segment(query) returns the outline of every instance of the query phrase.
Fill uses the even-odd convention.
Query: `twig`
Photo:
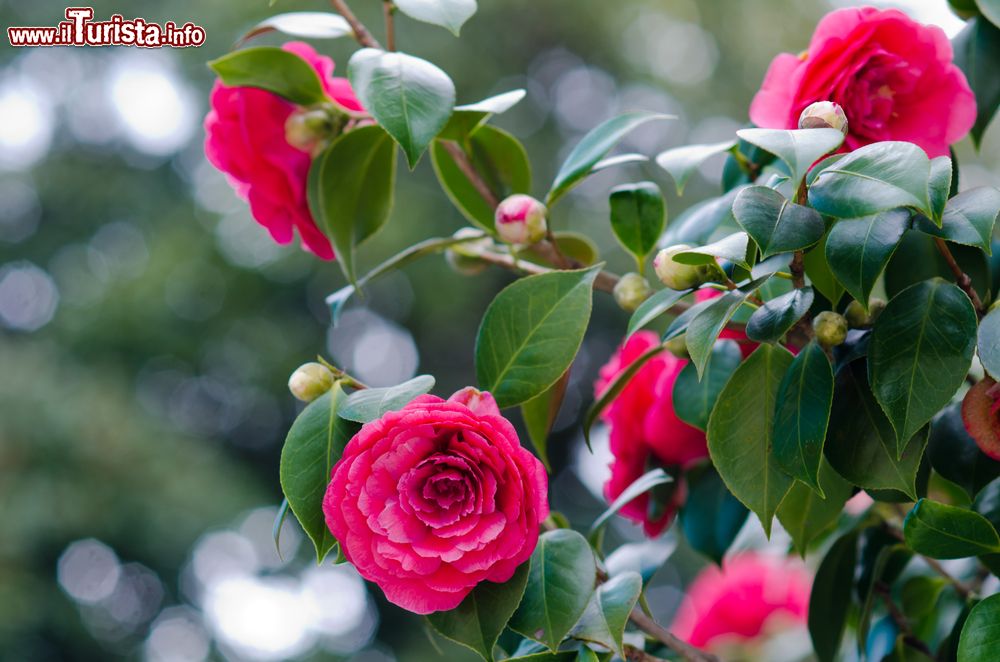
[[[643,612],[638,608],[634,608],[629,617],[632,623],[676,653],[688,662],[721,662],[717,656],[707,653],[681,640]]]
[[[331,0],[331,3],[335,10],[345,19],[352,29],[355,39],[363,46],[372,48],[381,49],[382,47],[379,43],[365,26],[355,15],[346,3],[346,0]]]
[[[389,51],[396,51],[396,46],[394,20],[394,15],[396,8],[392,0],[383,0],[383,9],[386,37],[386,49]]]
[[[475,256],[480,260],[512,271],[525,273],[531,275],[549,273],[556,270],[525,260],[518,260],[508,254],[485,251]],[[601,271],[597,276],[594,283],[594,289],[611,293],[620,278],[617,274]],[[676,309],[678,313],[688,308],[688,304],[677,304],[672,311]]]
[[[971,278],[966,274],[958,263],[943,239],[936,237],[934,240],[938,250],[944,258],[950,269],[954,275],[958,285],[969,297],[978,315],[982,316],[984,312],[983,304],[972,284]]]
[[[795,252],[792,260],[789,266],[793,285],[797,289],[801,289],[805,286],[804,273],[804,254],[801,250]]]
[[[634,646],[626,644],[624,647],[625,659],[629,662],[667,662],[662,658],[656,657]]]
[[[914,634],[910,625],[905,616],[894,602],[887,584],[879,581],[873,588],[885,605],[890,616],[900,632],[903,636],[904,642],[933,660],[937,659],[933,651],[929,648],[925,642],[920,639]]]
[[[968,600],[974,592],[960,580],[951,575],[938,561],[929,557],[923,556],[922,557],[926,564],[950,583],[964,600]]]

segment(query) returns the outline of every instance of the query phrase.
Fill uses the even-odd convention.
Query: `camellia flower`
[[[961,412],[964,424],[969,434],[983,452],[992,459],[1000,461],[1000,412],[1000,387],[995,380],[987,376],[968,390],[963,400]]]
[[[931,157],[948,155],[950,146],[966,135],[975,122],[977,113],[975,98],[964,75],[953,62],[953,52],[948,38],[940,28],[917,23],[900,11],[864,7],[842,9],[830,13],[819,23],[807,51],[800,55],[782,53],[772,61],[761,88],[750,106],[750,120],[763,128],[796,129],[801,111],[814,102],[831,101],[840,105],[848,118],[848,131],[844,144],[851,150],[876,141],[896,140],[916,143]]]
[[[492,395],[468,387],[445,400],[431,395],[420,396],[399,411],[390,412],[364,426],[349,442],[334,469],[322,506],[328,526],[345,555],[362,576],[380,586],[389,601],[419,615],[455,608],[480,581],[505,582],[530,556],[537,544],[540,523],[548,516],[547,477],[542,462],[521,446],[513,426],[502,416]]]
[[[800,626],[806,621],[812,578],[802,563],[794,559],[744,552],[725,560],[721,569],[714,565],[706,567],[688,588],[670,629],[676,636],[696,647],[717,652],[731,645],[743,647],[760,638],[790,626]]]
[[[261,89],[245,87],[228,87],[217,81],[211,93],[210,102],[211,108],[204,121],[206,134],[205,151],[209,161],[226,175],[240,197],[248,201],[254,218],[268,230],[274,240],[281,244],[291,243],[296,230],[305,248],[322,259],[333,259],[334,253],[330,242],[317,226],[308,208],[306,193],[306,182],[312,158],[308,150],[290,144],[286,135],[286,122],[298,107],[275,94]],[[338,105],[352,111],[363,111],[347,79],[333,77],[334,63],[330,58],[320,55],[310,46],[301,42],[285,43],[283,48],[301,57],[317,71],[328,97]]]

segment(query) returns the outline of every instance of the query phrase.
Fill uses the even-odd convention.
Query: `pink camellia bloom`
[[[537,543],[540,523],[548,516],[547,477],[542,463],[521,445],[512,424],[502,416],[492,395],[468,387],[445,400],[431,395],[420,396],[399,411],[390,412],[364,426],[349,442],[334,469],[322,506],[328,526],[346,556],[362,576],[380,586],[389,601],[412,612],[422,614],[453,609],[481,581],[504,582],[529,558]]]
[[[546,217],[547,211],[545,205],[533,197],[522,194],[515,194],[501,201],[495,212],[495,225],[500,239],[508,243],[530,245],[538,242],[545,236],[547,229]]]
[[[782,53],[772,61],[760,90],[750,106],[750,118],[758,127],[792,129],[797,127],[800,113],[815,101],[833,101],[842,107],[848,119],[847,148],[854,149],[873,142],[890,140],[907,141],[917,144],[931,157],[947,155],[951,145],[966,135],[975,122],[977,112],[975,98],[964,75],[953,62],[953,52],[948,38],[940,28],[915,22],[899,10],[864,7],[842,9],[830,13],[819,23],[806,52],[801,55]]]
[[[790,626],[800,626],[806,622],[812,578],[802,563],[794,559],[744,552],[725,560],[721,569],[714,565],[706,567],[688,588],[670,629],[675,635],[694,646],[718,653],[728,646],[738,646],[743,649],[754,640]]]
[[[296,230],[305,248],[322,259],[333,259],[334,253],[330,242],[317,226],[309,210],[306,195],[306,181],[312,158],[309,152],[291,145],[286,138],[286,122],[297,106],[268,91],[246,87],[228,87],[217,81],[212,90],[210,100],[211,108],[204,121],[206,134],[205,151],[209,161],[226,175],[240,197],[248,201],[254,218],[268,230],[274,240],[281,244],[291,243]],[[328,97],[342,107],[354,111],[363,111],[346,78],[333,78],[334,62],[303,42],[288,42],[282,48],[301,57],[317,71]]]

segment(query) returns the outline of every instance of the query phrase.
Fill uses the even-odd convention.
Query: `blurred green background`
[[[197,49],[0,49],[0,660],[429,659],[438,645],[455,660],[465,653],[428,637],[421,620],[390,607],[345,567],[316,568],[294,524],[285,524],[282,560],[272,548],[271,523],[281,498],[277,475],[281,442],[298,408],[284,386],[294,367],[321,352],[371,384],[396,383],[418,372],[435,374],[441,396],[473,381],[473,335],[489,299],[511,276],[494,270],[470,279],[455,274],[436,256],[375,283],[365,301],[352,303],[336,331],[329,333],[323,297],[343,284],[337,265],[318,261],[295,246],[276,247],[202,154],[202,122],[212,79],[205,65],[257,21],[279,11],[326,9],[323,2],[246,0],[94,2],[98,19],[114,13],[204,26],[209,42]],[[540,194],[574,141],[591,127],[620,111],[638,108],[676,113],[678,121],[646,125],[623,146],[649,155],[676,144],[725,140],[746,120],[746,108],[776,52],[803,50],[817,20],[834,5],[822,0],[480,0],[480,10],[458,38],[399,17],[399,47],[444,66],[456,82],[460,103],[523,86],[529,97],[497,122],[526,143]],[[595,514],[606,458],[580,455],[577,420],[596,372],[619,341],[627,316],[601,295],[554,437],[553,503],[581,523]],[[665,187],[670,216],[718,190],[719,160],[708,163],[681,200],[656,169],[633,166],[593,177],[554,212],[553,226],[595,236],[612,270],[627,270],[630,262],[607,230],[607,188],[616,183],[650,177]],[[421,238],[450,234],[464,223],[436,185],[428,158],[412,174],[401,173],[396,207],[388,227],[360,251],[362,269]],[[666,622],[699,561],[681,549],[660,573],[650,594],[657,616]],[[49,0],[0,0],[2,25],[55,25],[66,6]],[[904,2],[916,18],[940,23],[952,34],[961,26],[942,0]],[[357,13],[380,35],[380,0],[353,0]],[[963,188],[985,180],[995,164],[962,163]],[[315,45],[343,64],[356,46],[344,40]],[[619,521],[615,536],[635,539],[635,529]]]

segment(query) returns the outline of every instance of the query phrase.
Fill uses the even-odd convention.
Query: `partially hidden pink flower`
[[[348,443],[333,471],[323,504],[327,525],[346,556],[363,577],[379,585],[390,602],[419,614],[454,609],[480,581],[505,582],[529,558],[537,543],[540,523],[548,516],[547,477],[541,462],[522,446],[512,425],[502,416],[491,394],[467,388],[445,400],[431,395],[420,396],[399,411],[390,412],[364,426]]]
[[[812,578],[803,564],[796,559],[745,552],[726,559],[721,568],[713,565],[705,568],[688,588],[671,627],[673,634],[694,646],[716,652],[729,646],[743,646],[789,626],[801,626],[807,617]]]
[[[225,174],[239,196],[248,201],[254,218],[268,230],[274,240],[281,244],[289,244],[297,231],[304,247],[322,259],[334,259],[334,253],[330,242],[317,226],[309,210],[306,195],[306,182],[311,160],[310,154],[290,144],[286,138],[285,123],[297,106],[268,91],[246,87],[227,87],[217,80],[210,95],[211,108],[204,121],[206,134],[205,151],[209,161]],[[363,111],[347,79],[333,77],[334,62],[303,42],[288,42],[282,48],[301,57],[317,71],[329,98],[344,108],[354,111]]]
[[[848,118],[847,148],[854,149],[873,142],[890,140],[907,141],[917,144],[931,157],[948,155],[950,146],[966,135],[975,122],[977,112],[975,98],[964,75],[954,63],[951,44],[941,28],[916,23],[900,10],[863,7],[837,10],[826,15],[817,26],[807,51],[800,55],[781,53],[772,61],[761,87],[750,106],[750,118],[758,127],[792,129],[797,127],[800,112],[815,101],[831,101],[841,105]]]

